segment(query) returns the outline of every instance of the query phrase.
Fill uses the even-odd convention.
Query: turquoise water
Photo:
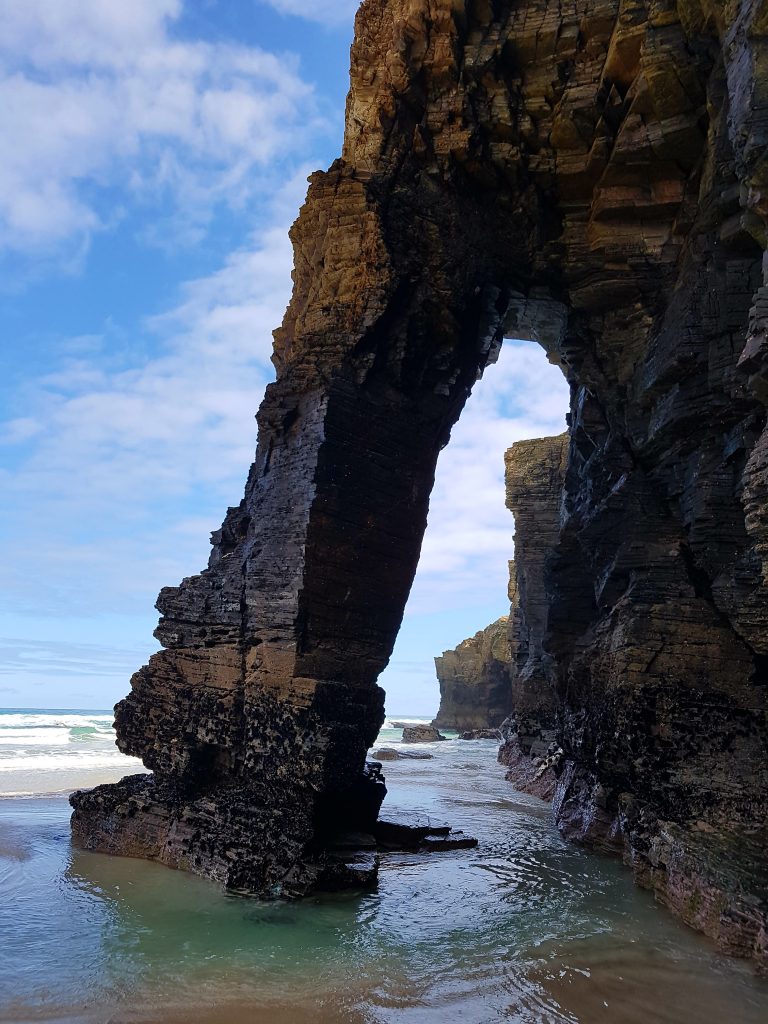
[[[24,797],[0,801],[0,1019],[4,1021],[162,1021],[387,1024],[436,1024],[449,1018],[472,1024],[502,1021],[523,1024],[679,1024],[764,1023],[768,1017],[768,985],[753,977],[748,967],[718,955],[711,944],[676,922],[635,886],[620,863],[587,854],[563,842],[550,823],[548,806],[512,791],[496,761],[492,740],[419,745],[435,758],[385,764],[389,794],[385,805],[423,810],[479,837],[478,849],[420,856],[395,853],[384,858],[377,891],[271,904],[226,895],[207,881],[147,863],[75,851],[69,845],[68,806],[64,797]],[[378,744],[394,745],[400,733],[385,729]]]

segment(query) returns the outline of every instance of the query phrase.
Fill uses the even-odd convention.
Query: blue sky
[[[156,648],[154,600],[159,589],[201,569],[207,561],[209,535],[240,496],[255,444],[254,414],[271,374],[271,337],[290,295],[291,252],[286,233],[305,195],[307,173],[330,164],[340,150],[354,2],[316,0],[0,0],[0,340],[0,706],[107,707],[126,692],[130,674]],[[512,556],[512,520],[503,503],[503,452],[514,440],[563,430],[568,389],[533,343],[512,342],[477,388],[441,460],[419,572],[392,663],[382,678],[391,713],[431,714],[438,705],[432,658],[506,611],[506,560]]]

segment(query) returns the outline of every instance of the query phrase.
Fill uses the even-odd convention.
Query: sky
[[[0,707],[107,708],[127,692],[130,675],[155,649],[156,593],[206,566],[210,533],[241,495],[255,446],[255,411],[271,378],[271,337],[290,297],[291,251],[287,233],[305,196],[309,172],[329,165],[340,151],[355,0],[0,0],[0,444]],[[439,700],[432,658],[505,613],[507,560],[513,555],[513,519],[504,507],[503,451],[516,440],[564,430],[568,387],[535,343],[510,341],[479,383],[440,461],[420,565],[392,661],[382,677],[390,714],[432,715]]]

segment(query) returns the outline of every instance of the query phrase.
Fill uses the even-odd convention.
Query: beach
[[[136,1022],[168,1021],[349,1024],[430,1024],[453,1018],[472,1024],[502,1021],[523,1024],[649,1024],[718,1024],[725,1020],[758,1024],[768,1017],[768,985],[746,965],[720,955],[713,944],[683,926],[634,885],[626,867],[564,842],[551,824],[549,805],[514,791],[497,765],[493,740],[418,744],[432,759],[387,761],[387,808],[415,808],[478,837],[478,849],[426,854],[395,853],[383,856],[378,887],[370,892],[318,895],[296,902],[263,902],[227,894],[208,881],[150,863],[75,850],[69,841],[69,806],[55,779],[81,774],[84,784],[137,768],[114,749],[108,713],[36,712],[38,719],[6,724],[0,726],[0,789],[27,793],[0,799],[0,1021]],[[20,748],[33,751],[25,780],[16,775]],[[379,745],[397,746],[401,732],[384,725]],[[31,738],[26,748],[17,742],[26,727]]]

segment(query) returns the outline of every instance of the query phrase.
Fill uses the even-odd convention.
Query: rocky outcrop
[[[511,716],[502,725],[503,742],[499,752],[499,760],[508,767],[507,778],[519,789],[547,800],[554,796],[556,780],[553,764],[545,763],[558,748],[559,699],[544,647],[547,630],[550,594],[545,584],[545,568],[558,541],[563,514],[563,489],[569,442],[568,433],[559,436],[520,441],[505,452],[506,503],[515,520],[515,561],[510,563],[511,579],[510,645],[515,661],[510,677]]]
[[[564,478],[568,447],[568,433],[553,437],[527,440],[516,443],[505,454],[506,504],[515,517],[515,560],[509,562],[509,613],[435,660],[441,699],[440,708],[433,724],[448,729],[473,731],[503,726],[504,741],[499,757],[509,768],[509,778],[520,788],[540,795],[554,788],[554,775],[550,770],[543,783],[537,774],[534,786],[528,785],[556,738],[557,698],[552,682],[542,664],[549,600],[544,581],[544,566],[559,537]]]
[[[438,729],[432,726],[423,724],[425,725],[408,725],[403,728],[402,739],[402,743],[414,743],[444,741],[447,738],[441,734]]]
[[[768,335],[763,267],[768,211],[766,6],[758,0],[553,0],[365,0],[357,16],[343,154],[327,172],[312,175],[307,202],[292,232],[295,260],[293,298],[274,343],[277,375],[258,414],[259,442],[244,498],[216,533],[208,570],[160,593],[159,653],[137,675],[115,715],[120,749],[142,758],[154,775],[74,797],[74,840],[91,848],[152,857],[266,894],[308,891],[322,874],[324,852],[342,820],[369,820],[380,791],[363,764],[383,717],[377,677],[390,655],[419,554],[436,460],[471,388],[505,335],[538,339],[572,382],[570,441],[559,539],[544,571],[548,605],[543,659],[558,698],[562,749],[555,814],[566,836],[623,853],[641,882],[732,951],[768,960],[761,828],[766,828],[768,640]]]
[[[432,724],[438,728],[459,731],[481,730],[500,726],[510,711],[510,676],[511,658],[508,616],[504,616],[434,660],[440,691],[440,707]]]
[[[402,760],[410,760],[433,759],[434,755],[425,751],[419,751],[399,750],[395,748],[388,748],[384,747],[374,751],[372,756],[379,761]]]

